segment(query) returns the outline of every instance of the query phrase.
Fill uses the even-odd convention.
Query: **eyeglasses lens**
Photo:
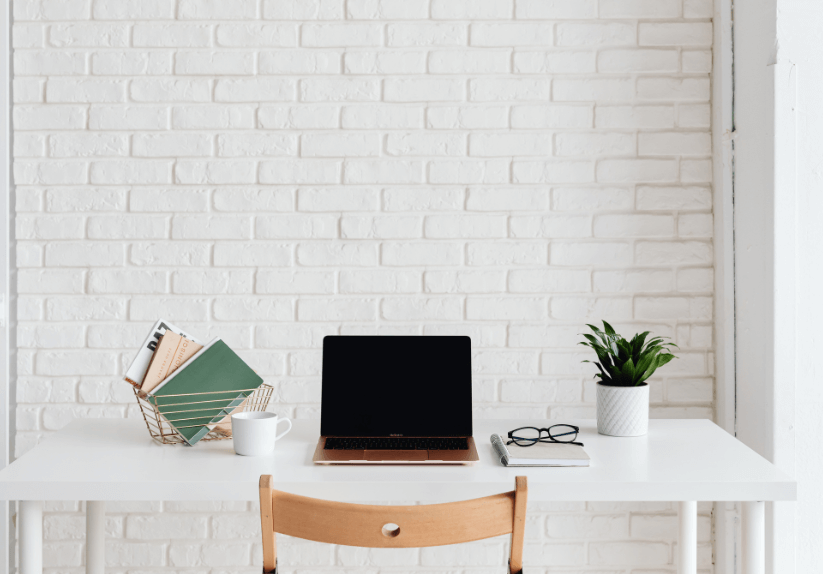
[[[530,445],[537,441],[540,437],[540,432],[537,428],[529,427],[525,427],[513,431],[512,438],[517,445]]]
[[[554,440],[558,442],[571,442],[576,440],[578,432],[575,428],[569,425],[555,425],[549,429],[549,436]]]

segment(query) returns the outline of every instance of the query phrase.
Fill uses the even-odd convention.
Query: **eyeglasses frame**
[[[529,426],[520,427],[508,432],[509,441],[505,444],[509,445],[513,443],[523,447],[528,447],[541,442],[546,443],[569,444],[584,446],[583,442],[569,441],[560,441],[555,439],[551,434],[551,429],[560,426],[569,427],[575,430],[555,436],[565,436],[570,434],[574,434],[576,439],[581,429],[575,425],[560,423],[545,428],[541,428]],[[525,429],[533,429],[538,431],[538,438],[534,439],[512,436],[518,431]],[[517,441],[529,442],[530,444],[521,445]],[[545,430],[547,436],[543,438],[542,434]]]

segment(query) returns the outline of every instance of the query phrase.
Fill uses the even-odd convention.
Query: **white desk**
[[[142,420],[76,420],[0,472],[0,500],[20,500],[20,574],[42,573],[42,500],[87,500],[87,573],[103,574],[104,504],[106,500],[257,500],[259,475],[272,474],[278,489],[303,495],[346,501],[418,500],[425,502],[444,502],[478,497],[513,489],[515,475],[528,475],[530,499],[541,501],[680,501],[679,571],[683,574],[696,573],[697,501],[740,501],[744,503],[744,574],[764,574],[764,501],[796,500],[796,482],[708,420],[652,420],[647,437],[619,438],[597,435],[595,421],[572,421],[581,427],[581,439],[593,462],[590,468],[505,468],[498,463],[488,440],[490,434],[526,425],[547,426],[549,421],[476,420],[474,433],[482,459],[476,466],[315,466],[310,462],[319,432],[318,421],[295,421],[293,431],[279,443],[273,457],[243,458],[233,454],[231,441],[204,442],[192,448],[152,443]]]

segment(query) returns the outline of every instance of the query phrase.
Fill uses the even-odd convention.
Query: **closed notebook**
[[[263,383],[263,379],[258,375],[230,348],[221,339],[214,339],[154,389],[150,396],[157,409],[183,437],[189,445],[193,445],[209,433],[212,426],[220,422],[237,407]],[[192,396],[183,396],[191,393],[208,393]]]
[[[140,388],[143,392],[149,393],[171,374],[199,351],[203,346],[167,329],[159,341]]]
[[[571,466],[584,467],[590,465],[590,458],[583,448],[578,445],[560,443],[542,442],[526,447],[522,447],[515,444],[506,445],[505,435],[491,434],[491,441],[495,452],[504,466]]]

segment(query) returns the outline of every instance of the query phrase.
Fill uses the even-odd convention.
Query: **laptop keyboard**
[[[468,450],[468,438],[452,437],[439,438],[435,437],[328,437],[325,443],[325,449],[334,450]]]

